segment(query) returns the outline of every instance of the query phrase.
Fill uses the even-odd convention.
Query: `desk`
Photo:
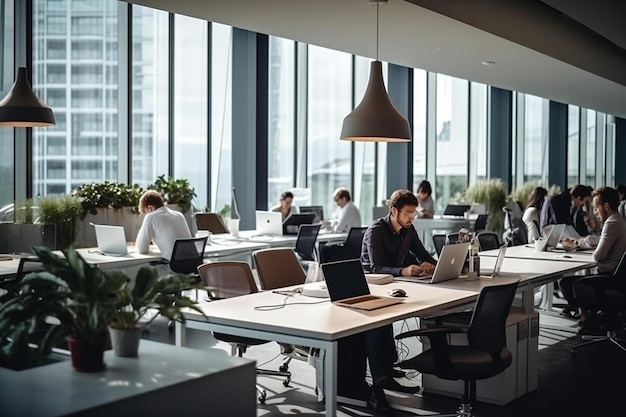
[[[245,231],[240,231],[240,235],[237,239],[228,235],[214,235],[213,240],[218,239],[235,240],[245,242],[257,242],[269,244],[269,247],[294,247],[297,239],[297,235],[280,235],[274,236],[261,234],[255,230],[249,230]],[[329,233],[320,231],[317,237],[317,242],[320,244],[337,243],[342,243],[346,240],[348,233]]]
[[[176,343],[179,347],[185,344],[185,328],[213,331],[229,334],[319,348],[325,350],[324,374],[326,410],[326,415],[335,415],[337,410],[336,397],[337,341],[341,338],[383,326],[408,317],[431,315],[437,311],[472,303],[476,300],[478,292],[474,290],[459,290],[430,285],[407,283],[401,283],[408,296],[404,303],[372,311],[360,311],[336,306],[327,301],[305,297],[290,298],[271,292],[262,292],[203,304],[199,306],[207,316],[206,320],[198,314],[186,313],[186,327],[176,322]],[[398,286],[398,282],[389,284],[369,286],[373,294],[386,295],[388,290]],[[286,299],[287,304],[284,308],[266,311],[255,310],[256,306],[281,305]],[[304,304],[290,304],[295,302]]]
[[[577,262],[590,263],[594,265],[596,264],[592,256],[594,250],[584,251],[575,251],[564,253],[565,252],[538,251],[531,245],[519,245],[515,246],[507,247],[506,251],[505,258],[513,258],[537,260],[543,260],[569,262]],[[499,249],[492,250],[479,252],[479,256],[481,256],[481,263],[483,257],[497,257]]]
[[[435,252],[432,239],[433,231],[438,230],[444,231],[446,234],[458,232],[461,228],[470,228],[470,220],[465,218],[457,217],[448,217],[436,216],[433,218],[422,218],[418,217],[413,220],[413,224],[416,229],[425,248],[431,253]]]

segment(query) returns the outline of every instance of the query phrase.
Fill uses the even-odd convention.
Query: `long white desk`
[[[258,242],[267,244],[271,247],[294,247],[297,239],[297,235],[265,235],[261,234],[255,230],[249,230],[245,231],[240,231],[239,238],[234,238],[229,235],[214,235],[211,240],[238,240],[244,242]],[[318,244],[339,243],[344,242],[347,237],[347,233],[332,233],[320,232],[317,238]]]
[[[592,257],[593,250],[583,251],[560,252],[552,251],[538,251],[531,245],[518,245],[516,246],[507,247],[506,251],[505,258],[513,258],[537,260],[572,262],[595,263]],[[499,249],[493,249],[495,250],[482,251],[478,254],[481,256],[481,262],[483,257],[497,257]]]
[[[408,317],[427,316],[443,309],[449,309],[474,302],[478,294],[477,290],[450,289],[434,285],[402,283],[369,286],[373,294],[386,295],[389,289],[401,285],[406,291],[408,296],[404,303],[372,311],[360,311],[336,306],[326,300],[301,296],[289,297],[271,292],[263,292],[204,304],[200,306],[208,317],[206,321],[201,315],[186,314],[187,321],[186,326],[176,323],[176,344],[182,347],[185,343],[185,328],[205,330],[313,347],[325,350],[324,372],[326,411],[326,415],[335,415],[337,410],[336,397],[337,341],[341,338],[383,326]],[[267,306],[278,306],[287,303],[283,308],[259,310],[254,307]]]

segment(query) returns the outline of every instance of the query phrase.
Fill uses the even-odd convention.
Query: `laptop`
[[[299,226],[303,224],[313,224],[315,217],[315,213],[294,213],[289,216],[283,223],[283,229],[282,233],[285,235],[297,235],[299,230]]]
[[[470,205],[462,204],[448,204],[445,208],[443,214],[445,216],[464,217],[465,213],[465,212],[469,210],[471,206]]]
[[[257,210],[255,213],[256,227],[257,232],[264,235],[281,236],[283,233],[282,218],[282,214],[279,212],[265,211],[261,211]]]
[[[198,230],[207,230],[213,234],[228,234],[229,231],[221,216],[216,213],[197,213],[195,214]]]
[[[314,213],[315,217],[313,221],[313,224],[317,224],[324,220],[323,206],[300,206],[299,209],[300,213]]]
[[[368,311],[377,309],[388,306],[402,303],[404,299],[379,296],[370,294],[369,289],[361,263],[359,259],[353,259],[321,264],[331,302],[339,306]]]
[[[94,224],[98,250],[105,255],[112,256],[123,256],[128,254],[126,238],[124,229],[122,226],[102,225]]]
[[[496,262],[494,266],[494,270],[492,271],[490,275],[486,275],[482,273],[481,272],[481,277],[486,278],[492,278],[497,277],[500,273],[505,256],[507,247],[506,243],[500,247],[497,257]]]
[[[394,277],[398,281],[403,281],[432,284],[454,279],[459,277],[465,262],[470,245],[469,241],[464,243],[450,244],[444,245],[433,274],[431,275],[423,275],[416,277]]]
[[[557,248],[558,243],[559,244],[561,236],[566,225],[564,224],[554,224],[550,229],[547,235],[546,239],[545,244],[542,250],[545,251],[551,251]],[[545,227],[544,229],[544,236],[545,234]]]

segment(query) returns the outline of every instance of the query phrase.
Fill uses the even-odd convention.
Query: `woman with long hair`
[[[527,228],[528,242],[532,243],[540,237],[539,225],[540,219],[540,215],[545,198],[549,192],[544,187],[538,186],[531,193],[523,214],[522,220]]]

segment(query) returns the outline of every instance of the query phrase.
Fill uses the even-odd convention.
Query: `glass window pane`
[[[14,83],[14,14],[13,1],[0,2],[0,18],[4,18],[0,21],[0,100],[4,98]],[[0,208],[12,203],[14,199],[14,143],[13,139],[14,129],[9,127],[0,127]],[[3,220],[13,220],[12,219],[1,219]]]
[[[595,174],[596,148],[596,111],[592,110],[587,110],[587,124],[586,129],[587,143],[585,144],[586,148],[586,162],[585,185],[595,186],[596,184]]]
[[[579,183],[579,171],[580,167],[579,165],[580,143],[580,108],[576,106],[568,105],[568,142],[567,169],[568,177],[567,179],[568,189]]]
[[[427,71],[415,68],[414,71],[414,105],[413,128],[413,146],[414,150],[413,161],[413,168],[414,172],[412,189],[416,192],[418,186],[421,181],[426,179],[427,174],[426,172],[427,158],[426,154],[427,132],[426,128],[427,124]]]
[[[335,209],[332,194],[337,187],[350,187],[351,175],[351,142],[339,140],[343,118],[352,110],[352,93],[351,89],[352,73],[352,60],[349,54],[315,46],[309,46],[308,73],[308,103],[307,184],[312,193],[311,203],[324,206],[324,212],[333,213]],[[279,196],[273,196],[277,202]]]
[[[118,153],[117,56],[110,57],[105,61],[102,52],[103,42],[118,43],[118,30],[106,30],[100,23],[104,17],[117,23],[118,2],[111,0],[100,1],[86,0],[81,4],[90,4],[87,9],[81,8],[78,16],[75,7],[67,11],[64,1],[51,6],[58,12],[54,19],[57,25],[64,28],[71,23],[72,31],[70,36],[63,30],[56,33],[50,32],[50,16],[45,15],[50,3],[43,0],[34,0],[33,5],[33,85],[38,95],[51,106],[55,115],[56,125],[52,127],[33,129],[33,195],[45,195],[52,190],[58,194],[62,189],[68,194],[74,186],[91,181],[117,180],[117,165]],[[60,34],[69,38],[60,40],[58,36],[48,40],[50,34]],[[46,45],[53,45],[53,57],[46,49]],[[39,26],[48,24],[48,30],[44,30]],[[54,64],[47,61],[54,58]]]
[[[174,73],[174,156],[175,160],[174,167],[175,177],[187,179],[198,195],[194,204],[200,207],[205,207],[207,203],[206,188],[207,190],[208,116],[208,25],[206,21],[176,14],[175,18]]]
[[[211,67],[211,178],[212,201],[210,206],[212,210],[219,211],[226,205],[231,205],[232,163],[232,71],[231,67],[232,59],[232,27],[212,22]]]
[[[169,61],[168,46],[169,34],[168,13],[154,9],[138,6],[133,6],[132,76],[131,80],[132,98],[131,148],[132,168],[132,182],[145,187],[154,182],[157,177],[168,173],[168,135],[169,129],[168,96],[169,92],[168,75]]]
[[[276,197],[285,190],[294,186],[295,118],[295,41],[269,36],[269,80],[268,115],[269,119],[268,136],[268,208],[276,204]]]
[[[472,184],[477,180],[482,180],[487,178],[487,156],[488,152],[487,137],[487,86],[484,84],[470,82],[471,90],[470,115],[470,150],[470,184]]]
[[[547,177],[548,149],[548,100],[536,96],[526,95],[525,100],[524,152],[524,181],[527,182],[531,181],[535,182],[540,181],[545,184]]]
[[[436,133],[437,158],[434,196],[436,205],[436,212],[442,213],[447,203],[459,193],[465,190],[468,182],[467,173],[467,155],[469,135],[468,126],[469,109],[468,104],[468,81],[437,74]]]

